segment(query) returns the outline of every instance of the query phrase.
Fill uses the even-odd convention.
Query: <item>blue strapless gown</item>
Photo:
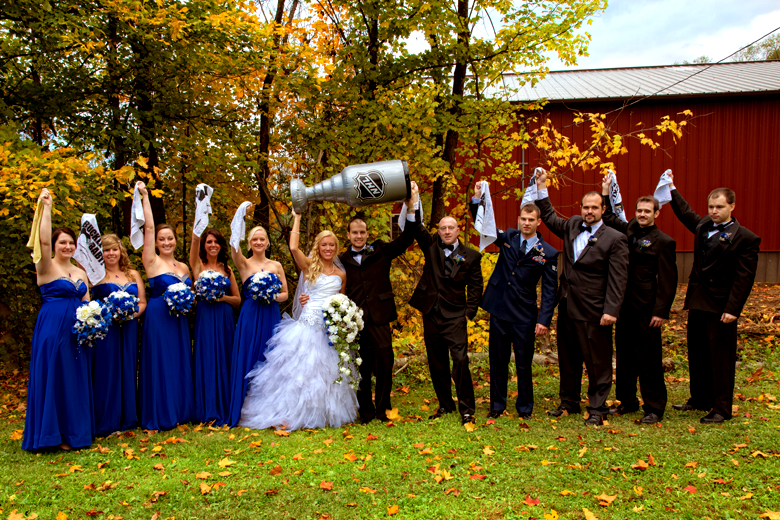
[[[74,448],[90,447],[94,434],[93,396],[91,383],[90,356],[86,348],[79,348],[72,330],[75,320],[75,312],[87,290],[86,286],[82,281],[75,284],[68,278],[61,278],[40,286],[43,303],[37,318],[32,340],[26,415],[22,448],[31,451],[55,447],[65,442]]]
[[[188,277],[183,280],[171,272],[149,278],[150,296],[146,309],[143,328],[139,378],[140,424],[143,429],[156,430],[169,430],[180,424],[191,422],[194,418],[194,399],[192,369],[192,352],[187,316],[174,317],[170,312],[163,296],[168,286],[181,282],[192,285]]]
[[[233,310],[230,304],[223,302],[212,303],[202,300],[197,303],[195,319],[194,358],[195,415],[197,421],[204,423],[215,421],[215,425],[221,426],[228,423],[228,406],[230,395],[230,365],[235,329]],[[226,292],[230,294],[230,286]]]
[[[106,337],[95,345],[92,355],[92,377],[95,417],[95,436],[104,436],[117,431],[132,429],[137,425],[137,405],[136,400],[137,384],[138,320],[134,319],[120,324],[113,323]],[[93,299],[103,299],[113,292],[122,290],[138,298],[138,287],[136,283],[118,284],[108,282],[93,286]]]
[[[247,389],[248,381],[245,377],[255,366],[259,362],[265,361],[264,353],[266,348],[266,343],[273,334],[275,327],[281,320],[281,315],[278,303],[274,301],[266,305],[247,296],[248,292],[247,288],[251,275],[244,284],[244,298],[237,326],[232,352],[230,378],[230,396],[228,425],[232,427],[236,426],[240,420],[242,408]]]

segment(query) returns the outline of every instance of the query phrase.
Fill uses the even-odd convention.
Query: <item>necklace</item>
[[[335,265],[333,265],[332,264],[330,273],[325,273],[325,272],[323,268],[323,272],[328,275],[332,275],[335,271]]]

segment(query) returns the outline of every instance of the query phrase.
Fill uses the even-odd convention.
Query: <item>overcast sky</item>
[[[588,57],[580,58],[576,68],[602,68],[659,65],[668,65],[706,55],[714,61],[718,61],[763,35],[780,26],[780,0],[609,0],[609,6],[605,13],[594,19],[592,24],[585,29],[592,37]],[[561,70],[567,68],[555,59],[550,62],[550,70]]]

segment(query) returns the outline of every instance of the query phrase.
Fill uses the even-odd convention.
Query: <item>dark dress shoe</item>
[[[586,426],[587,425],[603,425],[603,417],[599,415],[590,415],[585,421]]]
[[[712,410],[710,413],[700,419],[700,422],[704,424],[716,424],[725,422],[726,418],[720,414]]]
[[[623,415],[635,412],[639,410],[639,406],[625,406],[622,404],[616,407],[610,408],[609,414]]]
[[[518,419],[525,420],[531,419],[532,415],[530,414],[520,414]]]
[[[491,410],[487,415],[487,417],[491,419],[495,419],[500,417],[503,415],[504,411]]]
[[[445,409],[440,407],[436,411],[433,415],[429,416],[429,419],[437,419],[443,416],[443,415],[451,413],[451,411]]]
[[[469,414],[464,414],[462,417],[462,425],[466,425],[468,423],[475,423],[476,421],[475,417],[473,415]]]
[[[652,413],[648,413],[638,421],[641,423],[644,424],[655,424],[661,421],[661,417],[656,414],[651,412]]]
[[[573,412],[569,411],[564,408],[559,407],[553,410],[549,410],[548,409],[547,414],[553,417],[558,417],[562,416],[565,412],[570,415],[579,412]]]

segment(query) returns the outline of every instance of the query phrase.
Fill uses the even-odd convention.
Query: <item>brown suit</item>
[[[606,415],[610,409],[605,404],[612,385],[612,326],[599,326],[602,315],[619,316],[627,283],[628,254],[627,241],[625,235],[603,224],[596,230],[578,258],[574,258],[573,242],[579,235],[583,219],[579,215],[566,219],[557,216],[548,197],[535,202],[541,208],[541,217],[547,227],[563,240],[563,247],[559,257],[559,277],[558,345],[560,374],[560,407],[574,414],[580,411],[580,393],[583,361],[588,373],[588,411],[593,415]]]
[[[687,403],[697,409],[712,410],[726,418],[731,418],[735,375],[737,341],[737,320],[727,324],[720,321],[723,312],[739,317],[753,286],[758,260],[760,238],[746,228],[742,227],[735,219],[725,230],[708,237],[713,222],[709,216],[701,217],[693,211],[677,190],[672,190],[671,206],[679,220],[695,235],[694,248],[694,261],[690,276],[684,308],[690,310],[687,329],[691,396]]]
[[[417,218],[417,237],[425,259],[423,274],[408,304],[423,313],[424,337],[432,382],[441,408],[451,413],[456,408],[451,393],[451,377],[454,381],[458,398],[458,407],[461,415],[475,415],[475,398],[467,353],[468,349],[467,320],[475,316],[481,301],[483,284],[479,252],[466,246],[460,241],[447,260],[437,234],[429,234]],[[452,375],[450,375],[450,354],[452,358]]]

